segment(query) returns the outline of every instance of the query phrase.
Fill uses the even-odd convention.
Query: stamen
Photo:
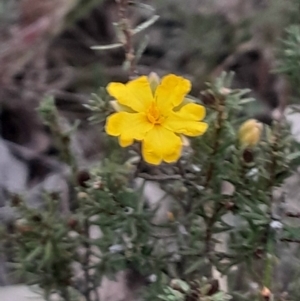
[[[161,116],[160,112],[155,102],[152,102],[150,106],[147,111],[147,117],[150,123],[155,124],[161,124],[161,123],[163,120],[163,116]]]

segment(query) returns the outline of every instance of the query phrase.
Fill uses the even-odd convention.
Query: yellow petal
[[[168,163],[175,162],[180,158],[182,146],[182,142],[179,136],[168,130],[162,127],[157,125],[151,130],[146,134],[145,138],[142,143],[142,151],[143,157],[145,161],[151,164],[158,165],[163,161]]]
[[[137,112],[145,112],[150,105],[153,100],[152,92],[149,84],[147,76],[141,76],[125,84],[113,82],[108,85],[107,88],[108,93],[116,99],[120,104],[128,107],[132,109]]]
[[[162,78],[161,84],[157,88],[155,94],[155,98],[160,109],[163,114],[166,114],[175,107],[180,105],[184,99],[185,95],[189,92],[191,88],[191,84],[189,80],[183,78],[183,77],[178,76],[171,74]]]
[[[190,103],[185,105],[175,114],[179,117],[188,120],[193,120],[198,121],[204,119],[206,112],[205,107],[201,105],[193,103]]]
[[[105,129],[107,133],[112,136],[121,136],[119,141],[121,146],[132,145],[133,139],[138,140],[142,140],[147,132],[153,128],[153,124],[149,123],[144,113],[137,113],[120,112],[113,114],[107,118]]]
[[[200,114],[186,114],[174,112],[167,117],[162,124],[163,127],[169,130],[179,134],[183,134],[187,136],[191,136],[195,137],[196,136],[203,135],[206,131],[208,127],[208,124],[204,122],[196,121],[199,118]],[[188,117],[194,117],[192,118],[186,118]],[[200,111],[197,113],[201,113]]]
[[[119,139],[118,139],[120,146],[125,147],[127,147],[133,144],[134,140],[134,139],[122,136],[119,136]]]

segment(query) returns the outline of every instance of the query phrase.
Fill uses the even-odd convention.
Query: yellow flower
[[[252,147],[258,144],[259,141],[261,136],[262,128],[262,124],[256,120],[254,119],[250,119],[248,120],[242,124],[239,130],[239,139],[241,144],[245,147]]]
[[[177,161],[180,157],[183,144],[187,142],[180,135],[193,136],[202,135],[208,127],[206,123],[200,122],[205,116],[205,107],[188,101],[185,97],[191,88],[191,84],[189,80],[183,78],[172,74],[163,77],[161,81],[154,73],[149,76],[142,76],[125,84],[113,82],[107,86],[107,92],[117,100],[111,103],[117,112],[108,117],[105,128],[108,135],[119,137],[120,146],[125,147],[130,145],[136,140],[142,142],[142,154],[145,161],[151,164],[157,165],[164,161],[169,163]]]

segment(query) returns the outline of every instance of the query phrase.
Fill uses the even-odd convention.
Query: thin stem
[[[205,249],[207,257],[212,264],[214,264],[214,259],[212,255],[212,247],[211,242],[213,235],[212,228],[217,220],[217,218],[219,214],[224,207],[223,204],[220,203],[215,209],[214,213],[212,217],[208,219],[207,224],[206,232],[205,237]]]
[[[62,289],[61,287],[61,294],[64,300],[65,301],[71,301],[70,295],[67,287],[63,287]]]
[[[97,285],[96,281],[96,277],[95,276],[92,282],[93,288],[95,294],[95,298],[96,300],[94,301],[100,301],[100,296]]]
[[[214,140],[213,150],[211,155],[210,162],[206,176],[204,186],[206,190],[209,186],[212,178],[215,165],[215,161],[214,158],[219,148],[221,131],[222,131],[222,126],[224,118],[224,107],[222,102],[221,104],[219,104],[217,108],[218,114],[216,124],[216,128]]]
[[[268,165],[269,179],[267,183],[267,187],[269,202],[268,212],[269,220],[266,231],[266,238],[267,236],[266,242],[265,263],[263,283],[263,286],[271,289],[273,268],[273,260],[272,256],[275,247],[273,239],[271,232],[270,224],[272,221],[273,192],[273,188],[275,184],[276,176],[276,171],[278,163],[277,160],[278,142],[280,130],[280,122],[277,122],[274,127],[272,132],[273,134],[270,150],[271,161]],[[282,115],[279,120],[282,120]]]
[[[217,154],[220,144],[220,136],[222,131],[222,127],[224,119],[224,100],[220,99],[217,101],[219,102],[216,109],[218,113],[216,123],[216,128],[215,132],[213,145],[213,149],[210,160],[204,184],[204,189],[206,192],[209,188],[213,175],[215,168],[215,155]],[[219,204],[215,208],[213,215],[210,218],[206,219],[206,231],[205,240],[206,250],[207,256],[211,263],[213,263],[211,252],[212,251],[211,240],[213,235],[212,228],[215,222],[220,211],[223,207],[223,205]]]
[[[86,285],[84,294],[86,298],[86,301],[91,301],[90,294],[90,289],[89,285],[91,281],[88,267],[89,267],[90,256],[91,256],[90,244],[88,241],[90,237],[89,234],[89,223],[87,218],[84,223],[84,230],[85,234],[84,235],[86,239],[86,240],[84,243],[85,251],[85,255],[83,265],[84,272],[86,284],[85,282],[85,286]]]
[[[131,29],[129,20],[127,16],[129,0],[115,0],[118,5],[118,9],[119,23],[121,27],[122,32],[124,35],[125,41],[123,41],[124,48],[125,52],[126,62],[128,62],[129,66],[129,76],[130,78],[134,78],[137,74],[136,66],[135,61],[135,53],[133,45],[133,38],[132,31]]]

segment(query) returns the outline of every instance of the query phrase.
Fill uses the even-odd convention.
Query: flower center
[[[152,102],[146,113],[148,121],[153,124],[161,124],[164,118],[161,114],[155,102]]]

